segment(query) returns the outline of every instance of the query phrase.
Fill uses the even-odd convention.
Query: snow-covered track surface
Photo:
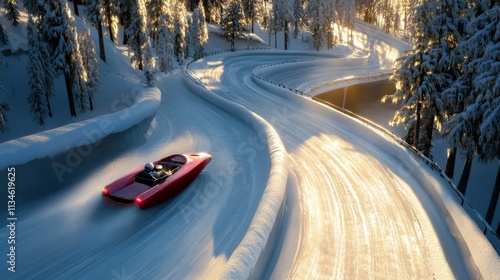
[[[251,78],[254,69],[265,64],[305,59],[299,55],[239,53],[231,55],[208,57],[191,64],[189,70],[207,88],[223,97],[240,104],[261,116],[274,126],[281,138],[289,155],[292,188],[296,188],[300,205],[300,224],[296,229],[301,231],[298,237],[284,235],[283,239],[296,238],[298,246],[291,269],[289,265],[290,260],[281,255],[271,276],[278,277],[288,276],[295,279],[336,279],[343,278],[402,279],[415,278],[464,279],[477,276],[475,266],[463,260],[457,243],[434,206],[418,181],[402,166],[395,154],[406,152],[398,144],[348,117],[334,112],[325,114],[305,99],[303,103],[280,97],[254,84]],[[392,154],[388,152],[395,149],[400,151]]]

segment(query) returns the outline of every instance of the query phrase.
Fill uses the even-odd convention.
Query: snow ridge
[[[269,177],[264,194],[253,219],[242,241],[232,254],[227,263],[220,279],[248,279],[254,272],[258,273],[256,266],[265,248],[273,244],[267,244],[273,229],[281,218],[277,216],[285,211],[280,211],[284,205],[284,200],[286,193],[286,185],[288,173],[286,162],[286,151],[280,137],[271,125],[261,117],[240,105],[225,99],[219,96],[205,88],[202,82],[190,72],[186,68],[184,72],[186,85],[194,92],[203,98],[235,116],[252,129],[260,136],[262,136],[267,144],[271,163],[271,168]]]
[[[8,166],[24,164],[33,160],[57,155],[70,149],[92,144],[97,142],[111,134],[124,131],[145,120],[155,115],[161,100],[161,94],[158,88],[149,88],[139,85],[132,89],[131,93],[135,98],[135,103],[116,112],[97,117],[83,121],[70,124],[60,127],[8,141],[0,144],[0,157],[2,160],[0,163],[0,168],[4,170]]]

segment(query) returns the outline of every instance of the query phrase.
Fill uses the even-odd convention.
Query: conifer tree
[[[186,35],[188,27],[187,20],[187,12],[185,6],[177,2],[174,7],[173,31],[174,43],[174,52],[176,56],[177,61],[181,64],[183,63],[186,56]]]
[[[154,59],[152,55],[150,46],[148,45],[145,50],[144,58],[145,62],[144,77],[144,83],[145,83],[147,87],[154,87],[156,82],[156,78],[154,72]]]
[[[7,12],[7,14],[6,15],[8,20],[11,21],[12,25],[16,27],[19,22],[19,20],[20,14],[18,8],[18,4],[17,0],[4,0],[4,6]]]
[[[8,103],[4,101],[0,98],[0,132],[4,133],[8,131],[7,122],[7,114],[10,110],[10,107]],[[3,93],[5,90],[3,86],[1,84],[0,86],[0,93]],[[3,61],[0,61],[0,65],[3,64]]]
[[[146,12],[143,0],[133,0],[133,4],[130,8],[131,16],[131,23],[125,31],[128,37],[128,42],[129,46],[133,53],[131,60],[132,66],[137,67],[142,71],[144,68],[145,61],[145,57],[146,50],[150,48],[149,37],[149,33],[147,27]]]
[[[41,25],[42,29],[40,31],[43,36],[44,41],[48,44],[50,51],[50,57],[54,71],[58,74],[63,74],[65,78],[66,87],[71,116],[77,116],[75,102],[76,101],[81,109],[85,109],[86,105],[82,96],[85,95],[85,90],[82,86],[82,80],[85,80],[86,74],[82,66],[81,57],[77,37],[78,37],[71,12],[67,5],[67,2],[62,0],[55,0],[53,1],[43,1],[43,11],[44,9]]]
[[[28,20],[27,31],[28,29],[29,60],[27,73],[28,71],[30,91],[28,98],[28,102],[31,106],[31,111],[34,115],[37,124],[42,125],[46,124],[46,118],[52,117],[52,113],[50,103],[50,99],[53,95],[52,76],[50,62],[47,60],[49,56],[47,49],[38,32],[37,31],[37,27],[30,15]]]
[[[6,32],[2,24],[0,24],[0,44],[5,45],[7,45],[9,43],[8,36],[6,33]]]
[[[499,132],[500,84],[500,66],[498,59],[500,52],[500,7],[492,2],[489,9],[483,6],[484,12],[470,22],[467,26],[466,34],[460,42],[457,48],[458,52],[468,54],[462,64],[463,72],[453,86],[456,90],[458,100],[464,104],[464,110],[454,115],[446,125],[446,130],[449,135],[449,140],[452,147],[457,147],[461,150],[462,156],[466,158],[466,165],[459,182],[458,189],[465,194],[467,187],[473,156],[478,154],[479,160],[486,162],[500,158]]]
[[[254,33],[254,26],[256,21],[260,21],[262,18],[263,14],[263,10],[262,1],[260,0],[245,0],[243,1],[244,13],[246,17],[246,21],[251,23],[251,33]]]
[[[324,41],[324,36],[326,23],[326,19],[324,17],[324,12],[325,8],[323,0],[309,0],[307,5],[306,10],[307,17],[309,21],[309,28],[312,34],[313,41],[312,44],[315,50],[319,51],[323,45]]]
[[[8,128],[7,127],[7,118],[6,116],[7,114],[10,110],[9,104],[5,102],[0,99],[0,132],[4,133],[7,132]]]
[[[227,32],[224,34],[226,38],[230,43],[231,47],[230,45],[231,50],[235,50],[235,40],[237,36],[242,36],[244,31],[244,27],[246,24],[242,6],[241,2],[238,0],[231,0],[228,6],[223,11],[222,20],[221,25],[223,30]]]
[[[123,38],[122,42],[125,46],[129,44],[128,39],[128,35],[126,31],[129,27],[132,21],[132,7],[135,0],[122,0],[121,2],[120,0],[119,10],[121,11],[119,15],[120,17],[120,22],[125,32],[123,32]]]
[[[96,53],[94,41],[92,38],[89,28],[84,24],[84,29],[80,36],[81,55],[82,57],[83,66],[87,76],[85,83],[87,91],[87,95],[89,100],[89,109],[92,110],[94,109],[93,101],[93,97],[95,93],[99,91],[99,88],[101,81],[100,64]]]
[[[191,29],[190,33],[191,33],[193,52],[192,54],[194,58],[198,58],[203,56],[204,50],[204,45],[208,39],[208,32],[205,20],[204,10],[202,1],[200,1],[198,6],[194,9],[192,17]]]
[[[160,27],[158,31],[159,36],[157,48],[158,62],[159,66],[159,70],[165,73],[169,73],[174,67],[175,57],[173,43],[173,36],[165,15],[162,15],[160,19]]]
[[[305,13],[304,9],[303,2],[302,0],[292,0],[292,5],[293,15],[291,25],[292,23],[293,29],[293,34],[294,38],[297,38],[299,33],[301,29],[304,30],[306,21],[305,17]]]
[[[109,36],[110,40],[114,43],[116,43],[117,39],[116,37],[118,32],[118,25],[117,21],[118,15],[120,12],[119,5],[119,1],[117,0],[103,0],[104,10],[103,14],[104,20],[105,23],[106,21],[108,26],[109,32]]]
[[[432,96],[436,88],[431,78],[426,74],[432,71],[432,65],[428,51],[429,41],[429,35],[432,27],[433,5],[426,0],[425,2],[413,10],[413,18],[411,26],[413,49],[404,53],[404,55],[395,61],[395,70],[391,80],[396,81],[396,91],[393,95],[384,97],[383,102],[390,100],[394,103],[400,102],[402,106],[395,114],[393,118],[390,122],[391,125],[404,125],[408,133],[406,141],[417,149],[422,150],[423,148],[420,141],[422,136],[420,132],[422,125],[422,113],[426,113],[426,119],[430,119],[429,105],[432,101]]]
[[[274,28],[274,32],[283,32],[284,38],[284,49],[287,50],[289,42],[289,25],[293,18],[293,2],[289,0],[274,0],[272,8],[273,10],[273,16],[275,21]]]
[[[99,52],[101,60],[106,61],[106,57],[104,43],[102,23],[103,21],[103,13],[104,9],[102,0],[87,0],[87,16],[92,25],[97,28],[98,32],[99,44]]]
[[[147,6],[148,8],[148,25],[153,44],[156,48],[156,46],[158,42],[158,30],[160,27],[160,16],[166,13],[165,9],[167,8],[166,3],[168,3],[168,1],[158,0],[151,0]]]

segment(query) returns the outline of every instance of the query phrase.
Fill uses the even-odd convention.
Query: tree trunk
[[[53,117],[50,103],[49,94],[47,94],[49,93],[45,94],[46,102],[47,102],[47,106],[49,117]]]
[[[74,6],[74,11],[77,16],[79,16],[78,4],[79,0],[73,0]]]
[[[417,100],[416,117],[415,127],[414,134],[414,141],[413,146],[418,150],[420,126],[421,118],[421,101],[419,100]]]
[[[98,23],[98,28],[99,46],[99,52],[101,60],[103,60],[105,63],[106,61],[106,57],[104,43],[103,35],[102,24],[100,20]]]
[[[447,152],[448,150],[448,155],[446,163],[445,172],[445,173],[449,178],[453,178],[454,177],[455,163],[456,158],[457,148],[454,148],[448,147]]]
[[[285,20],[284,33],[284,50],[288,50],[288,34],[289,36],[288,31],[288,21]]]
[[[468,156],[466,160],[464,168],[457,188],[463,195],[465,195],[469,179],[473,160],[473,156]]]
[[[254,26],[255,16],[252,16],[251,27],[251,33],[254,33]]]
[[[486,222],[491,225],[493,219],[497,204],[500,192],[500,160],[499,162],[499,166],[497,170],[497,173],[494,187],[492,195],[490,201],[485,219]]]
[[[89,100],[90,110],[93,110],[94,108],[93,104],[93,100],[91,96],[89,94]]]
[[[65,72],[64,77],[65,75],[65,80],[67,92],[68,99],[70,110],[71,116],[77,116],[76,111],[75,105],[73,97],[72,86],[72,80],[69,74]]]
[[[115,43],[113,30],[112,23],[112,18],[110,4],[110,0],[106,0],[106,4],[105,2],[106,7],[106,11],[108,23],[109,29],[109,35],[112,42]]]
[[[431,107],[426,111],[428,112],[427,117],[428,119],[426,120],[425,129],[426,136],[424,146],[423,154],[427,157],[431,159],[432,159],[431,155],[432,143],[433,134],[434,120],[434,111]]]

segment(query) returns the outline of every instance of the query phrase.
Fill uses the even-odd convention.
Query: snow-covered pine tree
[[[471,162],[473,157],[476,153],[481,161],[486,162],[500,158],[500,129],[499,125],[500,107],[500,64],[498,59],[500,52],[500,7],[492,2],[490,8],[467,25],[467,32],[457,47],[460,53],[467,53],[468,55],[462,65],[463,73],[453,86],[458,89],[459,99],[463,99],[465,104],[464,111],[454,115],[446,125],[446,129],[449,133],[449,140],[452,147],[458,147],[466,159]],[[458,186],[462,193],[466,192],[470,170],[470,166],[465,167]],[[495,204],[498,198],[498,189],[496,189],[490,207]],[[487,215],[489,222],[493,215],[490,211]],[[500,183],[497,179],[495,183],[495,189]]]
[[[40,125],[44,125],[46,122],[46,118],[52,117],[50,102],[50,97],[53,97],[52,74],[48,59],[49,55],[46,47],[39,34],[35,23],[30,14],[27,25],[28,37],[28,46],[29,44],[28,56],[29,60],[27,72],[29,77],[29,82],[30,92],[27,99],[29,104],[31,105],[31,111],[34,115],[35,121]]]
[[[187,20],[187,12],[185,6],[175,0],[176,2],[174,5],[174,21],[173,25],[174,47],[174,52],[176,56],[177,61],[181,64],[183,63],[186,56],[186,35],[188,27]]]
[[[97,28],[98,32],[99,44],[99,55],[102,60],[106,63],[106,57],[104,45],[103,30],[102,26],[103,18],[104,4],[103,0],[87,0],[87,16],[90,22],[93,26]]]
[[[136,0],[122,0],[120,1],[119,2],[119,7],[120,13],[119,12],[120,21],[121,25],[122,25],[124,30],[126,31],[129,27],[131,23],[132,19],[132,6],[134,6],[133,2]],[[128,34],[125,32],[123,32],[123,38],[122,42],[125,46],[129,44],[128,39]]]
[[[292,5],[293,15],[292,19],[291,24],[293,27],[293,34],[294,38],[297,38],[299,33],[301,30],[305,30],[305,22],[306,24],[305,13],[304,8],[302,0],[292,0]]]
[[[174,67],[174,63],[176,59],[175,57],[173,43],[173,38],[170,25],[167,22],[165,15],[160,15],[160,26],[158,30],[159,39],[158,40],[158,44],[156,49],[158,58],[158,66],[160,70],[165,73],[169,73]]]
[[[20,13],[18,8],[18,4],[17,0],[4,0],[4,6],[6,10],[6,16],[13,26],[17,26],[17,25],[19,22]]]
[[[269,43],[267,44],[271,45],[271,40],[273,35],[275,35],[275,48],[277,48],[277,43],[275,29],[274,27],[275,23],[274,17],[273,13],[271,9],[269,9],[265,18],[267,19],[266,26],[267,32],[269,36]]]
[[[263,11],[262,0],[244,0],[243,3],[244,9],[244,13],[246,17],[246,21],[251,23],[251,32],[254,33],[254,27],[256,20],[257,22],[261,20],[263,15]]]
[[[432,70],[432,65],[428,51],[429,41],[428,35],[432,32],[432,23],[434,4],[428,1],[424,1],[421,5],[417,6],[413,11],[413,15],[410,27],[411,28],[413,49],[405,52],[403,56],[399,58],[395,61],[395,69],[393,74],[391,80],[396,82],[396,92],[392,95],[383,97],[383,102],[390,100],[394,103],[401,103],[401,108],[395,112],[394,118],[390,121],[390,125],[404,125],[408,133],[406,138],[409,143],[419,150],[423,148],[420,144],[421,135],[420,134],[422,115],[422,109],[426,114],[432,99],[432,95],[436,90],[435,86],[427,74]],[[413,133],[413,141],[412,141],[411,133]]]
[[[458,72],[452,62],[452,52],[456,47],[460,38],[459,31],[461,21],[458,14],[464,9],[463,2],[454,0],[435,0],[429,2],[432,17],[430,27],[427,31],[427,47],[428,59],[421,65],[425,71],[425,80],[431,84],[434,89],[428,92],[424,99],[422,111],[422,132],[419,137],[419,144],[423,153],[428,157],[432,159],[432,143],[435,127],[442,127],[443,122],[445,121],[446,103],[443,99],[443,92],[447,90],[458,77]]]
[[[101,81],[100,64],[96,53],[94,41],[92,37],[89,29],[84,22],[83,31],[79,37],[80,39],[80,46],[83,65],[85,69],[87,75],[87,79],[85,81],[87,89],[87,93],[89,100],[90,111],[94,109],[93,100],[94,94],[98,92]]]
[[[495,160],[499,162],[495,183],[493,191],[485,218],[485,221],[491,225],[496,208],[500,192],[500,3],[496,2],[488,11],[479,17],[469,25],[470,31],[478,33],[478,37],[472,40],[484,41],[485,48],[483,56],[480,60],[480,65],[478,71],[480,75],[476,77],[474,83],[483,96],[477,99],[480,110],[483,114],[480,129],[479,146],[481,147],[479,155],[479,159],[484,162],[489,162]],[[484,35],[483,39],[479,38]]]
[[[323,16],[325,20],[324,30],[325,30],[326,35],[326,39],[327,49],[331,49],[335,45],[337,40],[334,34],[334,30],[333,29],[334,23],[338,23],[338,20],[337,9],[335,1],[326,1],[324,5]]]
[[[208,40],[208,33],[207,26],[205,21],[205,17],[203,5],[203,2],[200,0],[199,4],[194,10],[192,15],[191,32],[192,32],[191,36],[192,40],[191,44],[193,44],[193,52],[192,54],[195,59],[198,58],[203,57],[204,51],[204,45]]]
[[[196,41],[197,41],[195,37],[196,35],[198,26],[193,24],[193,14],[190,18],[188,15],[187,22],[187,27],[188,25],[186,36],[186,50],[185,57],[190,57],[194,58],[194,56],[196,45]]]
[[[275,24],[273,25],[274,29],[274,33],[283,32],[284,38],[284,49],[287,50],[289,42],[289,27],[290,23],[293,19],[294,14],[293,7],[293,1],[289,0],[274,0],[272,8],[274,20],[275,20]]]
[[[156,82],[156,79],[154,71],[154,65],[155,61],[152,55],[151,49],[150,45],[147,45],[145,49],[144,58],[145,63],[144,76],[144,83],[145,83],[147,87],[154,87]]]
[[[153,45],[155,48],[158,42],[158,30],[160,27],[160,16],[167,13],[166,9],[168,8],[168,1],[160,0],[152,0],[147,4],[148,10],[148,28],[151,34],[150,35],[152,39]]]
[[[312,34],[313,41],[312,46],[315,50],[319,51],[323,45],[324,41],[324,37],[326,24],[326,20],[324,16],[325,5],[324,0],[309,0],[306,7],[306,13],[309,23],[309,28]]]
[[[223,10],[222,19],[221,25],[223,30],[226,31],[224,35],[229,42],[230,42],[230,46],[231,50],[235,50],[235,40],[237,36],[242,36],[244,33],[244,27],[246,24],[245,18],[242,5],[240,0],[231,0],[228,6]]]
[[[125,31],[128,37],[128,44],[133,53],[131,58],[131,62],[132,66],[137,67],[142,71],[144,69],[145,57],[146,50],[150,48],[149,38],[147,26],[145,5],[143,0],[132,0],[133,5],[130,7],[131,17],[131,22]]]
[[[82,80],[85,80],[86,74],[82,66],[81,57],[77,37],[78,37],[71,12],[66,1],[60,0],[44,1],[42,7],[44,11],[42,19],[40,32],[43,36],[44,41],[48,44],[50,51],[50,57],[55,74],[64,74],[71,116],[77,116],[75,102],[78,102],[80,109],[85,110],[86,106],[84,102],[85,88],[82,88]]]
[[[118,27],[118,15],[120,12],[119,5],[119,1],[117,0],[103,0],[104,11],[103,12],[103,22],[106,22],[108,27],[110,40],[114,43],[117,41]]]
[[[462,0],[440,0],[438,3],[438,9],[434,18],[435,31],[432,34],[434,38],[430,48],[430,54],[437,69],[433,72],[433,76],[438,79],[435,81],[438,86],[438,91],[441,96],[436,98],[441,101],[439,111],[436,115],[439,126],[444,122],[446,122],[448,118],[456,113],[458,107],[463,107],[463,105],[456,104],[454,100],[456,96],[452,86],[455,80],[457,80],[460,74],[460,67],[457,63],[456,47],[464,31],[467,20],[464,13],[465,9],[465,2]],[[448,177],[453,178],[456,153],[456,148],[449,147],[446,165],[445,172]],[[439,136],[445,138],[441,132]]]
[[[357,11],[363,19],[363,21],[364,21],[371,24],[375,24],[377,19],[378,0],[360,0],[356,1]]]
[[[337,8],[338,20],[339,24],[337,25],[339,29],[338,33],[340,37],[342,37],[340,29],[342,26],[342,29],[347,28],[348,35],[348,39],[352,40],[352,31],[354,30],[354,26],[356,17],[355,5],[355,1],[347,0],[338,0],[337,3]]]

